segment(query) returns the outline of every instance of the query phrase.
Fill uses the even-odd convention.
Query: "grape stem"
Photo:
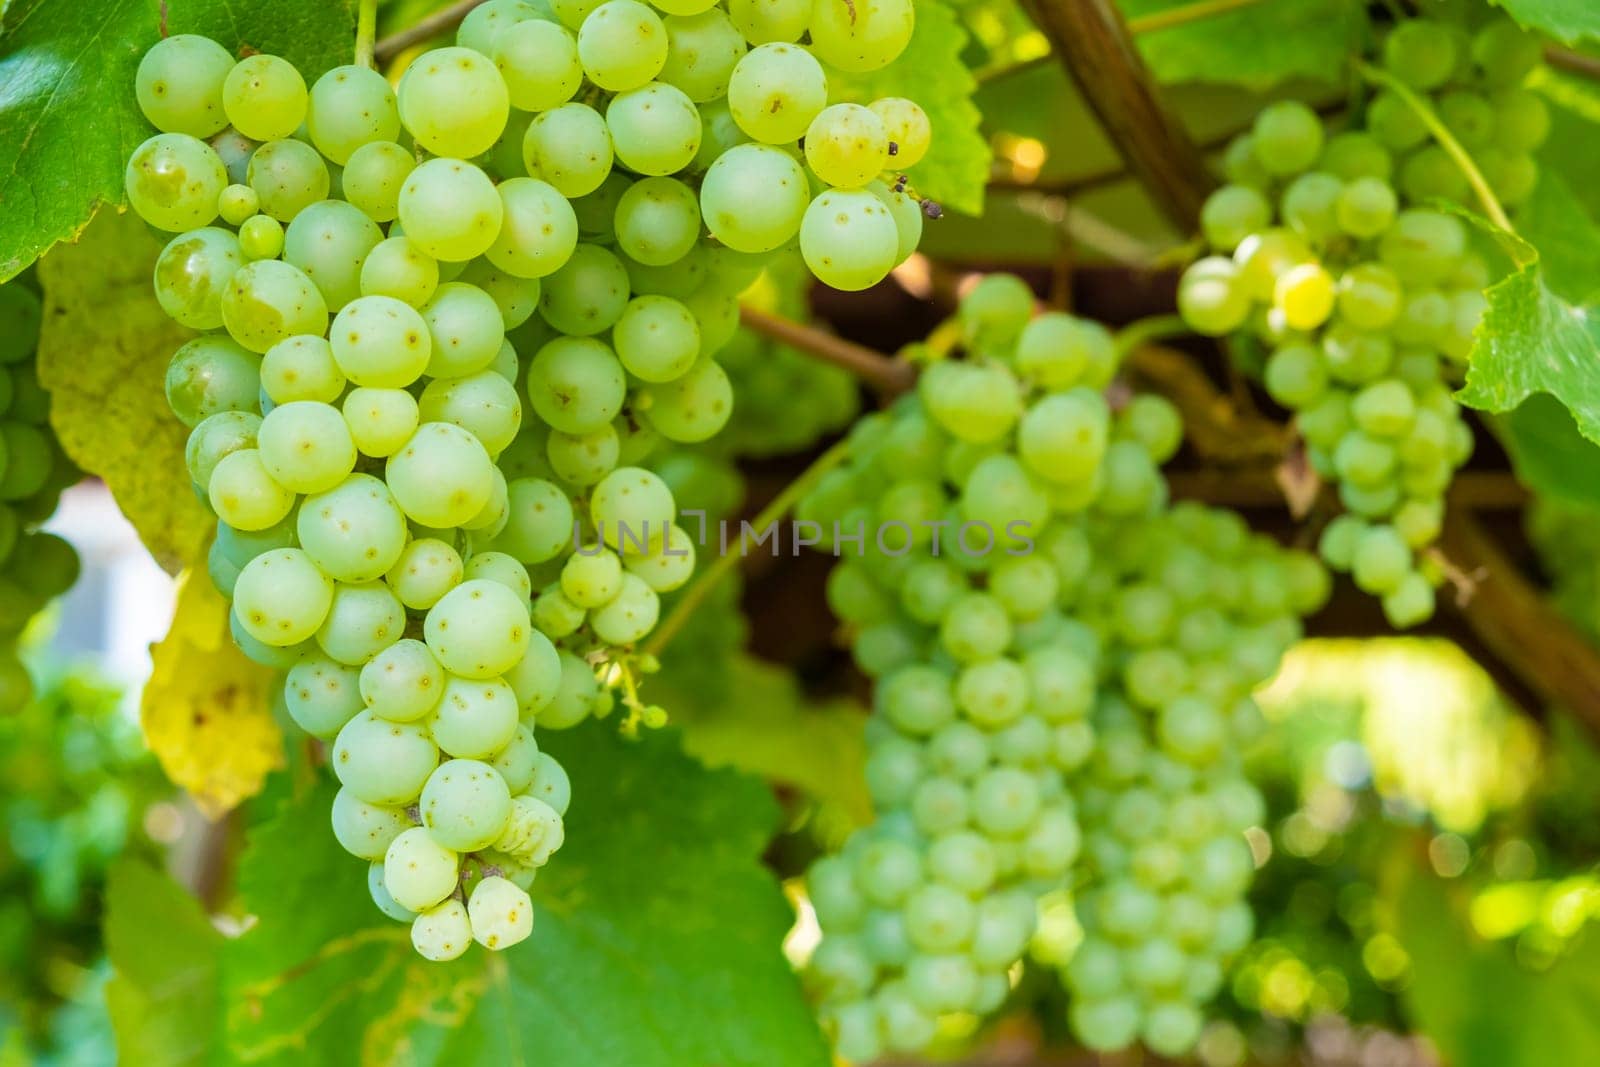
[[[1466,177],[1486,215],[1495,226],[1508,233],[1515,233],[1511,221],[1486,180],[1469,154],[1439,118],[1429,104],[1403,82],[1391,74],[1364,61],[1356,61],[1356,70],[1366,80],[1393,93],[1407,104],[1424,124],[1440,146],[1451,158]]]
[[[458,1],[420,20],[411,26],[378,40],[375,47],[376,60],[386,63],[394,59],[399,53],[412,46],[455,28],[473,8],[478,6],[485,0],[456,0]]]
[[[354,64],[369,69],[375,68],[374,57],[377,15],[377,0],[360,0],[357,17]]]
[[[820,455],[765,506],[748,525],[743,525],[738,543],[715,559],[693,581],[641,648],[644,655],[659,656],[663,649],[686,624],[703,601],[716,586],[743,558],[752,539],[787,515],[824,475],[838,466],[849,456],[849,438],[838,442]]]
[[[916,378],[915,368],[909,363],[824,332],[820,330],[747,305],[740,305],[741,324],[756,333],[790,346],[813,358],[844,368],[885,395],[897,395],[910,389]]]
[[[1195,331],[1177,314],[1161,314],[1140,318],[1117,330],[1114,336],[1114,345],[1119,363],[1135,349],[1154,341],[1193,336]]]

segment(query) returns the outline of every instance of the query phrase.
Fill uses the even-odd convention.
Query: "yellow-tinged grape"
[[[222,299],[221,308],[223,322],[234,339],[246,348],[262,354],[279,341],[298,334],[322,335],[327,329],[328,313],[325,299],[314,283],[298,268],[278,260],[262,259],[247,264],[232,275]]]
[[[915,26],[915,12],[912,0],[816,0],[810,24],[811,47],[819,59],[840,70],[855,73],[877,70],[887,65],[899,56],[909,42]]]
[[[161,131],[203,138],[217,133],[229,124],[222,102],[223,84],[234,63],[232,56],[220,45],[206,37],[190,34],[175,34],[154,44],[141,59],[135,81],[137,100],[146,118]]]
[[[216,227],[205,227],[176,237],[166,245],[156,262],[153,287],[159,302],[168,315],[181,324],[199,330],[215,329],[222,326],[221,300],[228,281],[244,261],[238,240],[230,231]]]
[[[501,199],[492,181],[480,168],[459,159],[439,159],[428,160],[410,173],[399,195],[398,216],[406,236],[435,259],[461,263],[485,253],[498,237],[505,212]]]
[[[807,30],[813,11],[813,0],[728,0],[729,17],[739,31],[752,46],[770,43],[791,43],[799,40]]]
[[[274,259],[282,252],[285,235],[284,226],[275,219],[265,214],[257,214],[245,220],[239,231],[239,241],[242,255],[248,260],[265,260]]]
[[[527,111],[544,111],[569,102],[583,83],[583,73],[576,37],[567,29],[556,23],[532,18],[518,23],[496,34],[491,54],[506,83],[511,104],[516,108]]]
[[[467,48],[447,47],[425,53],[408,68],[399,86],[398,101],[401,121],[419,144],[439,156],[465,160],[488,151],[500,137],[509,116],[510,100],[505,82],[489,57]]]
[[[813,119],[826,105],[828,90],[826,76],[816,58],[807,50],[797,45],[773,43],[753,48],[735,66],[729,83],[727,103],[735,121],[744,132],[756,140],[771,144],[786,144],[802,136]]]
[[[899,245],[896,258],[896,265],[905,261],[917,250],[923,230],[923,210],[920,203],[907,193],[894,191],[882,181],[873,181],[867,185],[867,190],[877,197],[889,208],[899,235]]]
[[[314,148],[298,140],[289,139],[270,142],[259,147],[251,157],[247,170],[248,182],[258,195],[262,212],[283,222],[291,221],[301,210],[326,198],[331,188],[331,179],[325,163]]]
[[[666,62],[668,47],[667,33],[661,19],[647,6],[634,0],[605,0],[584,19],[577,36],[578,53],[586,75],[593,84],[609,92],[623,92],[641,87],[654,79]]]
[[[414,154],[394,142],[376,141],[357,148],[350,156],[341,177],[341,185],[345,199],[379,223],[388,222],[397,217],[399,196],[406,180],[417,165]]]
[[[801,251],[807,265],[818,279],[832,287],[847,291],[856,291],[868,288],[882,280],[896,264],[900,243],[899,230],[887,205],[868,190],[832,190],[819,195],[807,209],[800,228]]]
[[[342,412],[356,446],[362,454],[378,458],[385,458],[400,450],[414,434],[420,423],[419,405],[415,397],[404,389],[359,387],[349,391],[342,406]]]
[[[408,304],[388,296],[373,295],[360,297],[346,305],[334,319],[329,335],[333,356],[346,377],[357,386],[384,388],[405,388],[421,376],[429,361],[432,344],[427,324],[420,313]]]
[[[208,497],[213,510],[221,520],[234,529],[246,531],[265,530],[285,518],[294,505],[295,495],[273,479],[263,464],[258,449],[250,448],[232,452],[219,461],[213,471],[208,488]]]
[[[385,477],[397,501],[410,520],[437,529],[456,527],[472,520],[488,503],[494,487],[494,466],[482,444],[469,432],[450,423],[424,423],[403,448],[388,459]]]
[[[328,70],[311,88],[306,124],[311,140],[321,153],[337,164],[344,165],[357,149],[369,143],[394,141],[400,130],[396,99],[386,79],[375,70],[355,65],[345,65]]]
[[[818,178],[829,185],[842,189],[857,189],[878,177],[888,163],[889,138],[882,121],[874,111],[860,105],[846,103],[829,106],[819,113],[808,128],[804,140],[806,161]]]
[[[125,173],[125,189],[132,207],[148,223],[162,230],[182,232],[205,226],[217,217],[220,193],[228,186],[228,175],[221,159],[207,143],[186,134],[166,133],[147,139],[130,156]]]
[[[931,144],[932,135],[930,121],[925,111],[913,101],[899,97],[886,97],[874,101],[868,106],[882,121],[890,142],[889,165],[901,170],[913,166],[923,158]]]
[[[302,77],[292,64],[277,56],[261,54],[247,57],[235,65],[225,79],[222,97],[228,120],[241,134],[259,141],[277,140],[290,137],[307,117],[308,93]]]
[[[1283,312],[1286,323],[1292,329],[1303,331],[1315,329],[1328,319],[1334,307],[1336,292],[1334,280],[1320,264],[1308,263],[1293,267],[1280,276],[1275,287],[1275,305]]]

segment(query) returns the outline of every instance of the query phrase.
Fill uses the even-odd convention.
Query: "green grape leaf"
[[[6,16],[0,44],[0,281],[8,280],[54,244],[79,234],[100,203],[123,203],[122,179],[127,156],[153,132],[138,109],[132,83],[142,53],[159,38],[162,4],[157,0],[102,0],[88,5],[72,0],[38,0]],[[309,78],[345,59],[353,47],[351,6],[347,0],[278,0],[270,5],[239,0],[171,0],[166,5],[167,31],[206,33],[233,50],[275,51],[296,63]]]
[[[912,99],[927,112],[932,130],[932,144],[922,160],[909,169],[910,187],[919,195],[934,199],[947,208],[973,215],[982,214],[992,152],[980,128],[982,117],[972,98],[978,84],[961,57],[969,36],[948,4],[940,0],[917,0],[916,27],[908,47],[896,61],[881,70],[855,75],[829,70],[830,95],[832,99],[864,103],[879,97],[896,96]]]
[[[227,949],[227,1011],[230,1051],[240,1059],[265,1063],[344,1062],[444,1065],[509,1061],[557,1067],[627,1064],[631,1067],[826,1067],[830,1056],[780,946],[793,914],[759,857],[778,821],[776,806],[762,783],[729,771],[708,771],[683,755],[671,731],[624,742],[608,722],[542,735],[539,741],[567,767],[574,786],[564,845],[534,885],[535,929],[530,940],[499,955],[475,947],[450,965],[425,962],[411,950],[406,927],[379,916],[366,896],[366,865],[341,853],[326,827],[331,786],[312,791],[254,833],[239,870],[240,896],[255,925]]]
[[[1600,8],[1590,0],[1492,0],[1495,4],[1503,9],[1522,26],[1545,33],[1570,45],[1586,38],[1600,38]]]
[[[39,380],[52,395],[51,421],[66,452],[79,467],[102,478],[156,560],[174,574],[187,563],[198,560],[214,523],[191,490],[183,456],[188,431],[168,409],[164,391],[165,368],[172,354],[191,334],[168,318],[150,293],[150,281],[159,242],[136,216],[103,210],[75,243],[58,248],[41,262],[39,273],[46,298],[38,358]]]
[[[1508,453],[1518,481],[1539,494],[1563,499],[1570,502],[1600,507],[1600,484],[1592,475],[1600,465],[1600,446],[1582,436],[1568,410],[1547,393],[1529,396],[1514,410],[1493,420],[1493,427]]]
[[[1519,207],[1516,222],[1519,233],[1538,249],[1546,285],[1563,299],[1582,304],[1600,295],[1600,229],[1588,209],[1560,174],[1543,172],[1528,202]]]
[[[145,1067],[184,1067],[208,1063],[219,1009],[218,976],[222,939],[192,896],[161,872],[140,861],[125,858],[111,869],[106,889],[105,946],[114,974],[106,988],[107,1003],[114,1028],[120,1061]]]
[[[1533,1067],[1545,1064],[1600,1063],[1600,1032],[1592,1023],[1600,1006],[1600,940],[1593,936],[1575,938],[1566,954],[1547,969],[1534,972],[1519,965],[1514,941],[1486,941],[1475,934],[1468,919],[1471,886],[1463,881],[1445,882],[1424,871],[1425,859],[1413,853],[1397,862],[1387,890],[1394,907],[1391,930],[1411,959],[1411,975],[1403,994],[1410,1020],[1437,1045],[1441,1060],[1456,1067]]]
[[[1165,82],[1212,82],[1262,89],[1296,76],[1337,83],[1344,73],[1351,49],[1357,48],[1366,23],[1362,7],[1347,0],[1299,0],[1295,3],[1260,3],[1138,34],[1138,47],[1158,79]],[[1119,0],[1118,5],[1136,30],[1140,21],[1173,9],[1191,7],[1195,0]]]

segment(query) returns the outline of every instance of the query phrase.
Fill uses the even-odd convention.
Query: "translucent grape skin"
[[[825,284],[846,291],[856,291],[868,288],[882,280],[896,264],[899,250],[899,231],[887,206],[868,190],[833,190],[819,195],[806,211],[800,229],[801,250],[808,267]]]
[[[198,138],[211,137],[229,124],[223,105],[223,83],[234,64],[233,59],[222,46],[205,37],[189,34],[174,34],[157,42],[141,58],[135,80],[136,96],[145,117],[162,132],[186,134]]]
[[[798,233],[808,208],[809,184],[798,162],[786,153],[766,145],[739,145],[722,154],[707,172],[701,186],[700,202],[707,229],[724,244],[740,252],[763,253],[781,247]]]
[[[447,46],[427,53],[408,68],[397,93],[400,119],[419,144],[439,156],[465,161],[488,151],[499,138],[509,116],[510,100],[506,83],[488,57],[470,49]]]
[[[139,146],[129,158],[125,174],[125,190],[135,211],[150,224],[164,230],[182,232],[204,227],[217,217],[219,196],[228,183],[227,172],[215,151],[203,141],[182,133],[165,133],[152,137]]]
[[[828,90],[826,77],[820,65],[809,51],[794,45],[774,43],[758,46],[747,53],[734,68],[728,90],[728,103],[733,117],[743,131],[754,139],[769,144],[783,144],[798,139],[826,104]]]

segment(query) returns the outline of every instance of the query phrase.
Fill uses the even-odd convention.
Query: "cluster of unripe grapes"
[[[1320,545],[1325,560],[1381,600],[1385,615],[1395,627],[1411,627],[1432,616],[1441,567],[1424,552],[1438,536],[1452,474],[1470,457],[1474,439],[1453,396],[1452,376],[1466,358],[1485,305],[1488,266],[1472,249],[1466,224],[1454,216],[1422,205],[1439,198],[1467,200],[1470,189],[1457,163],[1435,143],[1411,102],[1389,89],[1373,99],[1364,125],[1327,136],[1317,114],[1296,101],[1271,104],[1227,151],[1228,184],[1210,196],[1202,212],[1203,234],[1216,253],[1193,263],[1180,282],[1179,309],[1192,328],[1209,335],[1251,334],[1271,350],[1262,373],[1267,392],[1293,413],[1314,471],[1336,483],[1345,513],[1329,525]],[[1539,43],[1505,20],[1495,21],[1470,39],[1450,24],[1415,19],[1398,25],[1386,41],[1384,60],[1393,76],[1420,91],[1432,91],[1439,118],[1480,163],[1491,184],[1510,203],[1526,197],[1537,175],[1528,154],[1545,138],[1549,119],[1542,102],[1520,84],[1540,61]]]
[[[944,1014],[992,1012],[1009,992],[1008,970],[1029,950],[1040,896],[1091,881],[1077,902],[1088,935],[1081,960],[1067,970],[1075,1032],[1096,1049],[1122,1048],[1141,1038],[1168,1054],[1190,1048],[1200,1032],[1198,1006],[1218,989],[1224,960],[1248,940],[1252,927],[1240,897],[1254,867],[1240,831],[1258,818],[1259,799],[1239,775],[1233,743],[1252,723],[1249,689],[1275,670],[1283,647],[1299,635],[1295,617],[1319,605],[1328,583],[1317,561],[1250,536],[1236,516],[1169,504],[1159,466],[1181,445],[1182,423],[1170,404],[1152,395],[1107,402],[1118,359],[1110,336],[1099,324],[1054,311],[1035,315],[1032,295],[1018,279],[994,274],[970,291],[958,311],[965,359],[935,357],[914,393],[852,431],[848,466],[826,476],[799,509],[845,557],[829,577],[828,602],[848,628],[856,661],[876,681],[866,769],[878,819],[812,868],[807,884],[823,935],[808,968],[842,1055],[856,1061],[926,1048]]]
[[[745,5],[661,4],[665,17],[632,0],[539,7],[517,0],[490,0],[468,15],[455,46],[422,53],[395,90],[373,69],[338,66],[307,87],[298,70],[275,55],[233,56],[202,36],[165,38],[141,60],[135,91],[158,131],[129,158],[125,191],[141,218],[172,236],[155,265],[155,296],[173,319],[201,333],[173,356],[165,383],[172,411],[191,429],[186,461],[197,491],[219,518],[208,570],[231,604],[234,638],[249,657],[284,671],[288,713],[328,748],[341,788],[332,817],[339,842],[371,864],[371,895],[385,913],[410,924],[418,952],[442,961],[478,942],[499,950],[528,937],[533,916],[526,888],[562,840],[568,778],[534,740],[534,727],[562,728],[612,709],[611,684],[625,680],[630,713],[652,723],[663,714],[638,702],[631,677],[654,666],[631,650],[657,623],[660,595],[691,575],[695,552],[667,483],[640,465],[658,441],[703,442],[727,422],[734,398],[714,354],[737,330],[737,297],[777,249],[795,242],[824,279],[857,288],[874,283],[916,247],[921,208],[877,179],[891,160],[906,167],[927,149],[927,120],[909,100],[827,107],[827,80],[813,52],[844,71],[872,70],[898,55],[911,31],[911,4],[880,2],[847,19],[843,2]],[[810,167],[832,187],[814,199],[795,139],[806,134]]]
[[[36,353],[42,309],[37,295],[19,281],[0,286],[0,715],[21,709],[33,695],[32,680],[17,654],[17,642],[25,625],[53,598],[66,592],[78,578],[79,560],[70,543],[38,528],[55,511],[61,492],[81,476],[60,447],[49,424],[49,395],[37,380]]]

